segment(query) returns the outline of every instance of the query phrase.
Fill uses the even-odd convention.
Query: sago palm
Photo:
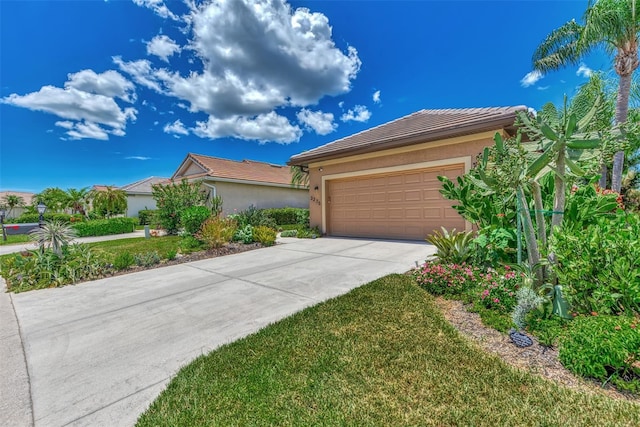
[[[36,241],[40,248],[42,249],[50,247],[57,256],[62,256],[62,248],[68,245],[73,238],[76,237],[76,232],[70,225],[59,221],[53,221],[44,223],[41,228],[38,228],[30,233],[32,240]]]
[[[533,54],[533,66],[536,71],[545,72],[559,69],[570,64],[577,65],[583,57],[596,48],[602,47],[610,54],[614,55],[614,68],[619,77],[619,83],[616,104],[615,117],[616,123],[624,123],[627,119],[632,78],[633,72],[639,67],[638,50],[638,42],[640,30],[640,16],[636,9],[636,0],[592,0],[584,14],[582,25],[572,20],[550,33]],[[620,191],[624,159],[624,151],[617,151],[614,156],[612,176],[612,189]]]

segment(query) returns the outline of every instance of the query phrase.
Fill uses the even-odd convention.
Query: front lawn
[[[196,360],[181,370],[164,391],[138,421],[138,426],[239,425],[477,425],[601,425],[640,426],[640,405],[599,395],[575,392],[508,366],[496,357],[486,354],[457,333],[433,304],[432,297],[419,288],[410,276],[392,275],[373,282],[338,298],[300,312],[240,341],[234,342]]]
[[[0,235],[0,245],[10,245],[14,244],[27,243],[31,242],[30,236],[26,234],[17,235],[7,235],[7,240],[5,241]]]

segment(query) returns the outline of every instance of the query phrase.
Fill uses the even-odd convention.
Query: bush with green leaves
[[[160,254],[156,251],[150,251],[146,252],[140,253],[134,255],[135,264],[142,267],[149,267],[160,263],[161,259]]]
[[[180,227],[180,220],[182,212],[186,209],[193,206],[203,206],[207,197],[207,192],[204,190],[199,182],[190,183],[185,179],[178,184],[172,183],[165,185],[160,184],[152,185],[152,194],[157,206],[157,217],[161,225],[169,235],[176,234]]]
[[[310,238],[314,239],[321,236],[322,235],[318,227],[317,226],[313,228],[311,228],[301,227],[297,229],[297,237],[300,238]]]
[[[280,233],[281,237],[297,237],[298,233],[298,230],[296,229],[293,229],[289,230],[285,230]]]
[[[441,263],[448,264],[453,264],[468,263],[472,258],[474,254],[473,247],[473,232],[458,232],[454,229],[450,232],[441,226],[442,232],[435,231],[425,239],[437,248],[437,252],[435,255]]]
[[[178,253],[176,250],[172,249],[173,250],[169,250],[165,255],[165,258],[170,261],[176,259]]]
[[[67,246],[77,234],[75,230],[67,223],[57,221],[45,222],[41,227],[40,227],[30,232],[30,238],[36,242],[41,249],[50,248],[53,252],[59,256],[62,256],[63,247]]]
[[[560,340],[559,358],[562,364],[573,372],[581,376],[592,378],[605,382],[611,380],[618,386],[640,393],[640,369],[637,365],[640,360],[640,318],[624,316],[580,316],[571,323],[567,332]]]
[[[479,274],[479,269],[470,265],[464,263],[460,264],[449,264],[441,263],[427,262],[421,266],[411,271],[412,275],[419,285],[430,293],[436,295],[444,295],[451,296],[460,295],[469,290],[475,287]]]
[[[233,237],[233,241],[238,241],[247,244],[254,242],[253,231],[254,227],[248,224],[242,228],[238,228],[235,232]]]
[[[278,226],[289,224],[293,224],[308,225],[309,209],[285,207],[286,208],[275,208],[265,209],[264,211],[269,217],[273,218]]]
[[[557,261],[554,270],[563,289],[563,294],[574,312],[585,314],[595,312],[601,314],[640,314],[640,238],[640,215],[620,213],[612,217],[603,217],[583,229],[569,228],[553,234],[550,244],[550,249],[555,254]]]
[[[524,329],[527,325],[527,317],[530,312],[542,305],[544,299],[540,296],[529,286],[524,286],[516,291],[516,305],[512,313],[512,319],[514,324],[520,329]]]
[[[156,219],[157,210],[152,210],[147,209],[143,210],[140,210],[138,213],[139,224],[142,225],[151,225],[155,223]]]
[[[513,270],[509,266],[505,266],[498,271],[493,269],[488,270],[486,273],[481,273],[477,284],[479,301],[483,306],[489,309],[493,309],[505,314],[511,313],[517,303],[516,293],[522,285],[522,276]]]
[[[44,222],[48,222],[53,221],[69,223],[71,222],[71,218],[74,218],[74,222],[82,221],[82,215],[72,215],[64,213],[48,213],[48,212],[43,215]],[[11,223],[39,223],[39,213],[24,213],[16,218],[10,219]]]
[[[473,253],[472,258],[472,262],[476,265],[486,267],[494,266],[500,264],[516,263],[517,259],[517,237],[515,228],[504,228],[491,225],[479,230],[477,237],[473,240],[471,249]]]
[[[228,243],[231,242],[237,228],[237,223],[233,218],[211,217],[203,223],[201,228],[195,236],[199,240],[205,243],[210,248],[219,248]]]
[[[277,231],[269,227],[263,226],[259,226],[254,228],[253,233],[253,240],[259,243],[264,246],[272,246],[276,243]]]
[[[181,212],[180,220],[181,224],[184,228],[187,233],[192,235],[198,232],[205,220],[211,216],[211,212],[209,208],[205,206],[192,206],[185,209]]]
[[[181,251],[188,253],[199,249],[203,247],[203,243],[195,237],[188,235],[183,237],[179,244]]]
[[[73,227],[76,231],[78,237],[111,235],[116,234],[129,233],[134,231],[138,222],[138,218],[117,217],[119,218],[114,218],[98,220],[94,220],[78,223],[74,223]]]
[[[261,226],[266,226],[275,229],[277,229],[276,221],[270,216],[267,211],[263,209],[258,209],[256,206],[252,205],[247,209],[236,214],[230,215],[228,216],[237,221],[238,227],[243,228],[249,225],[254,227]]]
[[[117,270],[124,270],[136,264],[136,260],[134,256],[129,252],[125,251],[117,254],[113,262],[113,267]]]
[[[86,245],[74,244],[63,247],[61,256],[49,249],[42,251],[36,250],[15,254],[2,260],[0,264],[0,274],[5,280],[8,291],[20,292],[36,289],[55,287],[95,279],[102,277],[110,271],[110,266],[102,256],[94,252]]]

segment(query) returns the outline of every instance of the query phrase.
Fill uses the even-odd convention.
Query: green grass
[[[180,246],[182,238],[178,236],[163,236],[159,237],[153,237],[148,239],[144,238],[136,238],[120,239],[86,244],[96,250],[102,251],[113,257],[122,252],[128,252],[133,255],[141,253],[156,251],[163,257],[170,251],[177,251],[179,248],[182,253],[187,253],[205,249],[202,247],[186,250]]]
[[[563,425],[599,426],[603,425],[640,426],[640,405],[603,396],[575,392],[507,366],[500,359],[483,352],[457,333],[436,308],[431,297],[417,286],[409,276],[391,275],[364,286],[346,295],[305,310],[247,337],[199,358],[181,370],[146,412],[138,420],[138,426],[199,426],[222,425],[244,426],[267,425],[325,426],[342,425],[374,426],[433,425],[516,426]]]
[[[3,245],[8,245],[24,243],[32,241],[31,240],[29,236],[25,234],[21,235],[7,235],[7,239],[5,242],[3,239],[0,233],[0,246]]]

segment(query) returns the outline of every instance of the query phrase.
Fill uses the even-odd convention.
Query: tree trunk
[[[529,264],[532,269],[540,262],[540,255],[538,245],[536,239],[535,232],[528,208],[528,204],[526,200],[522,186],[518,186],[516,190],[521,209],[518,214],[522,216],[525,239],[527,247],[527,252]],[[542,284],[543,278],[542,270],[536,267],[535,271],[537,284],[538,286]]]
[[[544,216],[541,189],[539,183],[535,181],[532,181],[531,185],[534,199],[534,203],[538,242],[545,251],[547,248],[546,222]],[[548,276],[547,266],[542,266],[542,276],[545,281]]]
[[[620,74],[619,87],[616,102],[616,109],[615,116],[616,124],[621,124],[627,121],[628,110],[632,73],[626,74]],[[619,151],[615,153],[613,160],[612,181],[611,189],[619,193],[621,188],[622,175],[624,164],[624,151]]]
[[[556,160],[556,167],[554,180],[555,182],[555,190],[553,211],[551,225],[551,234],[555,228],[561,226],[563,219],[566,195],[566,184],[564,178],[566,171],[566,163],[565,161],[566,149],[563,145],[559,151]]]
[[[606,162],[605,164],[603,159],[603,163],[601,165],[601,176],[599,181],[598,184],[600,188],[605,189],[607,188],[608,176],[608,168]]]

